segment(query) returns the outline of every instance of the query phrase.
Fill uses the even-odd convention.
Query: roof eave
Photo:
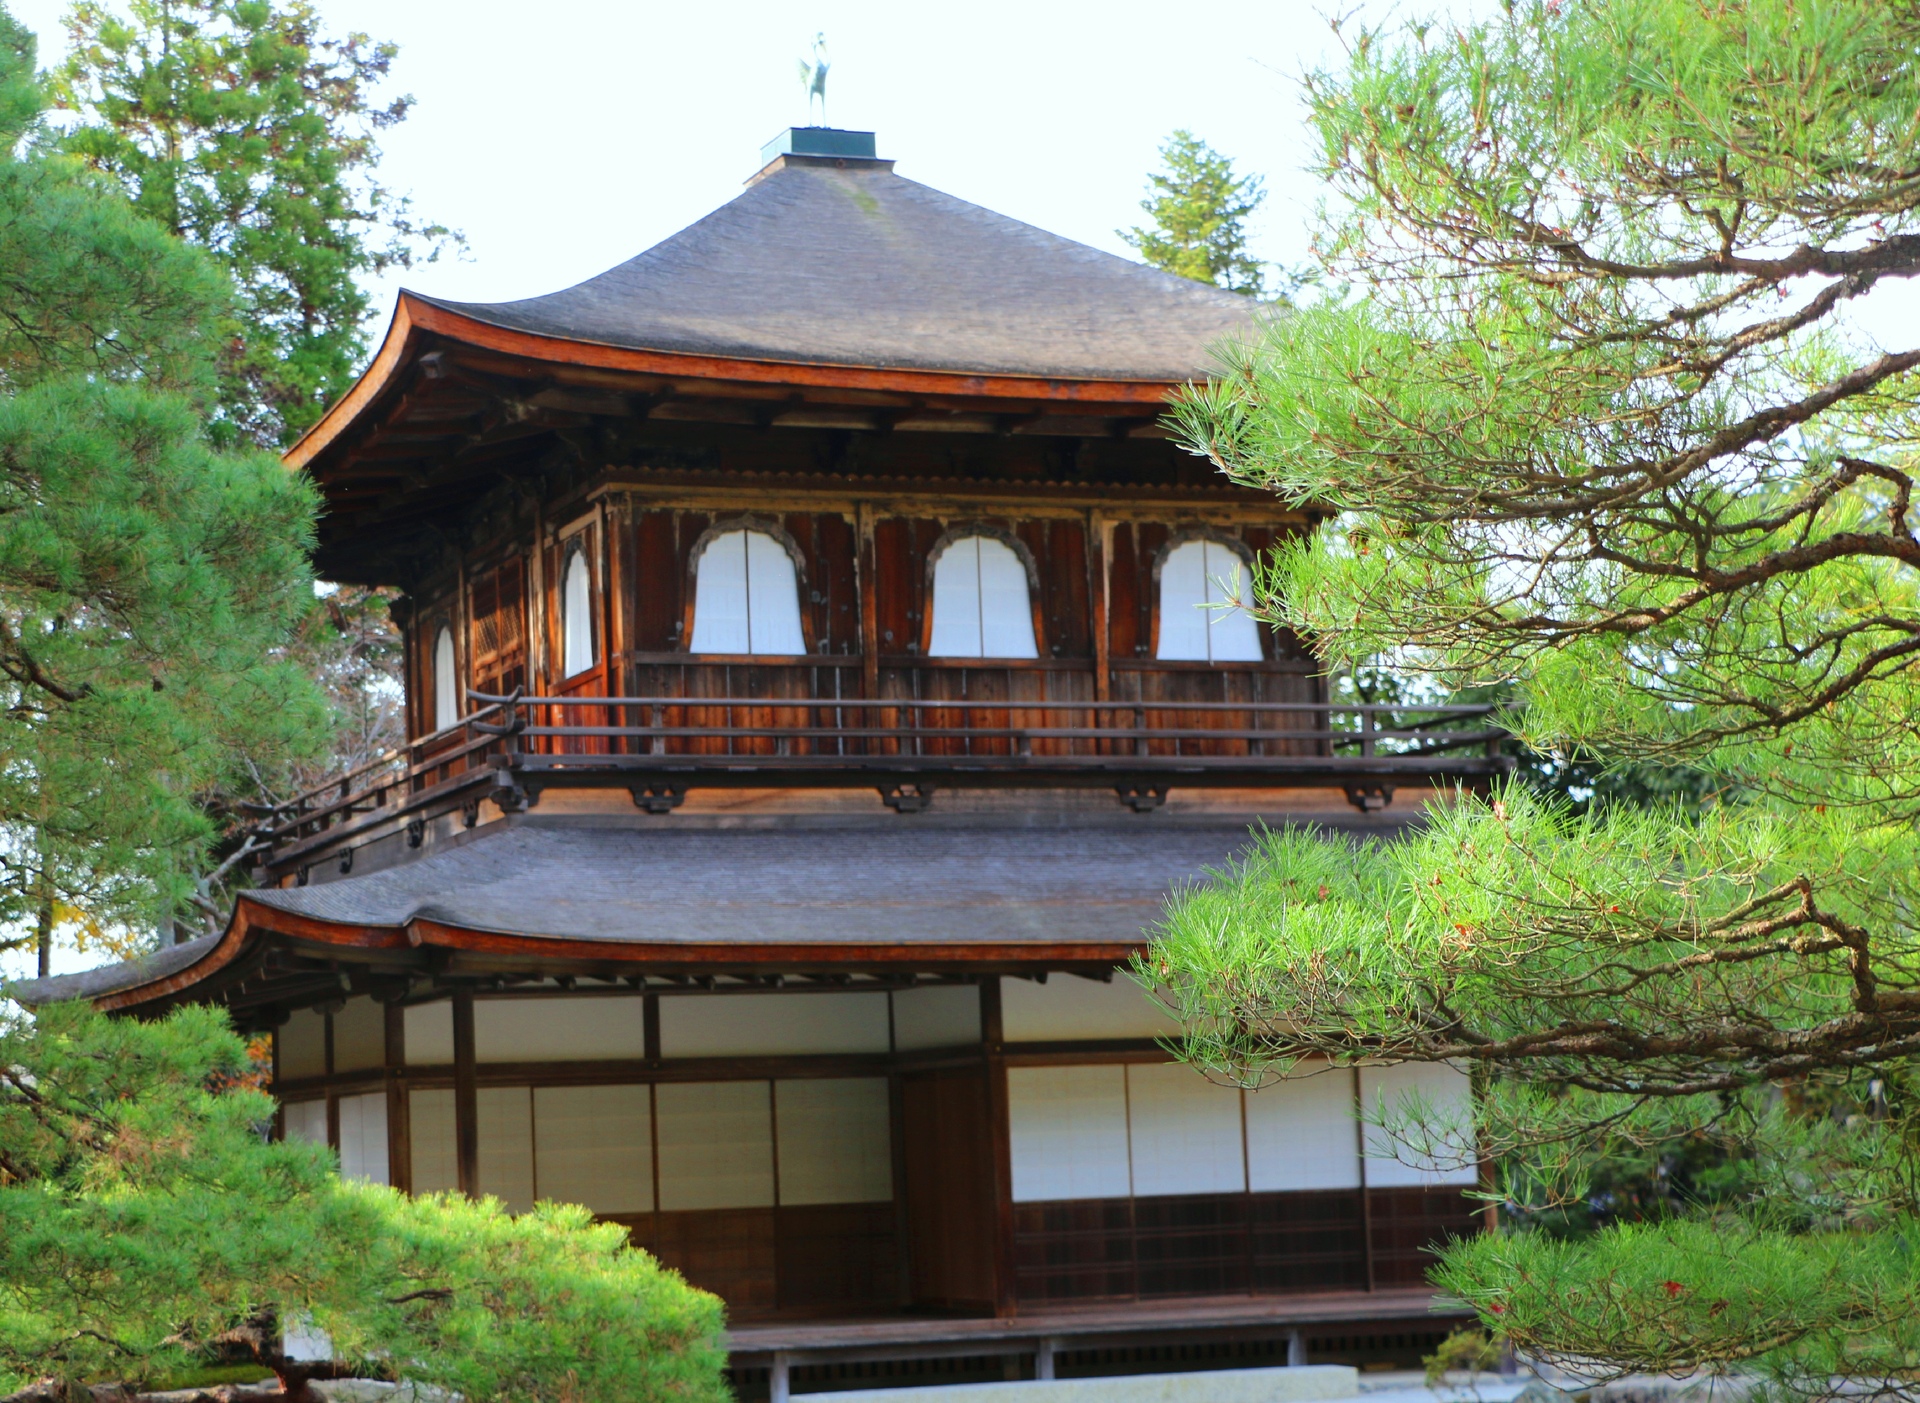
[[[411,360],[410,349],[420,335],[431,334],[469,346],[546,363],[623,371],[682,380],[725,381],[995,399],[1141,405],[1161,403],[1184,381],[1163,379],[1097,379],[1001,373],[906,369],[821,362],[734,358],[616,346],[606,343],[548,336],[494,325],[403,290],[379,350],[356,384],[282,456],[287,467],[305,469],[348,429],[384,393]]]

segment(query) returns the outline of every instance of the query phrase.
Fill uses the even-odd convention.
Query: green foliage
[[[1452,1249],[1438,1277],[1523,1349],[1596,1371],[1756,1369],[1791,1391],[1822,1393],[1835,1372],[1877,1385],[1920,1366],[1910,1247],[1920,1229],[1920,929],[1914,922],[1920,783],[1920,540],[1908,519],[1920,426],[1920,346],[1871,344],[1852,318],[1889,282],[1919,278],[1920,6],[1871,0],[1517,0],[1494,20],[1347,33],[1348,63],[1308,81],[1322,174],[1340,212],[1318,242],[1331,280],[1356,290],[1278,321],[1177,409],[1183,439],[1237,479],[1339,513],[1340,527],[1266,561],[1255,583],[1260,610],[1315,643],[1337,674],[1385,657],[1419,672],[1422,695],[1507,698],[1533,772],[1489,800],[1461,799],[1405,843],[1354,849],[1295,832],[1269,835],[1244,865],[1182,898],[1145,968],[1189,1018],[1194,1058],[1254,1080],[1305,1054],[1455,1062],[1476,1073],[1475,1133],[1411,1102],[1388,1117],[1440,1157],[1492,1156],[1517,1230]]]
[[[329,39],[308,0],[128,0],[123,10],[101,0],[77,0],[68,17],[71,53],[51,77],[56,102],[79,118],[61,144],[121,186],[138,210],[169,231],[214,253],[231,272],[239,297],[220,327],[219,404],[228,430],[265,447],[285,447],[350,386],[364,351],[368,299],[357,278],[433,259],[460,240],[448,230],[415,220],[406,201],[371,178],[379,156],[376,135],[406,118],[412,98],[376,105],[371,92],[386,79],[397,48],[359,33]]]
[[[1257,298],[1265,293],[1263,264],[1248,252],[1245,221],[1258,210],[1266,196],[1260,176],[1235,174],[1230,160],[1184,129],[1175,132],[1161,149],[1164,170],[1149,177],[1154,193],[1140,203],[1154,224],[1120,232],[1120,237],[1152,265],[1171,273]]]
[[[720,1304],[628,1245],[623,1228],[593,1224],[585,1210],[547,1204],[514,1218],[495,1201],[405,1194],[339,1179],[327,1149],[263,1139],[274,1105],[256,1086],[261,1072],[219,1011],[191,1007],[154,1022],[109,1019],[83,1006],[53,1006],[31,1024],[0,1026],[0,1394],[44,1377],[64,1381],[123,1381],[139,1392],[205,1370],[264,1364],[299,1401],[310,1377],[396,1378],[453,1390],[471,1400],[723,1400]],[[330,1336],[336,1362],[304,1365],[283,1357],[278,1325],[293,1318]]]
[[[314,502],[310,489],[263,453],[218,451],[204,432],[213,370],[206,351],[229,313],[226,282],[210,260],[135,213],[118,194],[69,159],[45,152],[27,113],[32,86],[33,41],[0,11],[0,105],[19,132],[0,164],[0,680],[0,925],[35,927],[15,944],[48,939],[57,925],[100,939],[134,939],[178,910],[213,831],[198,797],[262,757],[318,747],[324,718],[317,696],[295,669],[268,660],[312,599],[306,560]]]

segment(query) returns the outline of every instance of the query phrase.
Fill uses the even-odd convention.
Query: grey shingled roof
[[[913,826],[910,819],[882,829],[684,830],[511,822],[455,848],[381,871],[308,886],[251,893],[250,900],[293,913],[354,925],[399,926],[418,918],[481,931],[571,939],[679,944],[871,944],[1133,941],[1158,919],[1171,886],[1221,864],[1248,841],[1246,827],[1158,829],[956,829]]]
[[[896,175],[882,162],[837,167],[790,159],[717,211],[629,261],[564,291],[512,303],[480,304],[421,299],[498,327],[619,347],[761,360],[1086,379],[1184,380],[1207,372],[1210,345],[1253,328],[1256,310],[1250,300],[1083,246]]]
[[[0,991],[26,1005],[35,1006],[71,999],[99,997],[170,975],[192,964],[219,942],[221,936],[214,934],[171,946],[133,960],[106,965],[82,972],[0,986]]]

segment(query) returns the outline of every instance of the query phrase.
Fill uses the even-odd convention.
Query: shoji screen
[[[1011,1068],[1007,1073],[1014,1200],[1029,1201],[1123,1197],[1130,1193],[1125,1067],[1105,1066]]]
[[[496,1196],[511,1211],[524,1211],[536,1201],[533,1170],[532,1093],[528,1086],[497,1088],[481,1087],[477,1093],[478,1189],[481,1194]]]
[[[1246,1094],[1245,1100],[1250,1188],[1256,1192],[1348,1189],[1360,1187],[1359,1137],[1357,1132],[1354,1071],[1345,1068],[1318,1070],[1303,1064],[1288,1079]]]
[[[381,1184],[389,1183],[388,1132],[386,1094],[381,1092],[339,1097],[338,1104],[341,1173],[343,1177]]]
[[[882,1202],[892,1199],[892,1164],[887,1081],[883,1078],[781,1080],[775,1084],[778,1152],[779,1201],[783,1205]]]
[[[1184,1064],[1134,1064],[1126,1067],[1133,1194],[1137,1196],[1238,1192],[1246,1188],[1241,1099],[1238,1087],[1220,1087]]]
[[[541,1087],[534,1091],[534,1178],[539,1199],[581,1204],[599,1214],[625,1214],[652,1211],[653,1195],[650,1088],[642,1084],[581,1087]]]
[[[409,1107],[412,1182],[413,1192],[450,1191],[458,1188],[458,1166],[455,1130],[455,1098],[452,1089],[411,1091]]]
[[[284,1103],[281,1109],[285,1141],[324,1144],[328,1142],[326,1101],[320,1100]]]
[[[1394,1066],[1361,1068],[1359,1072],[1362,1101],[1370,1116],[1386,1120],[1403,1119],[1417,1107],[1451,1132],[1444,1154],[1437,1159],[1419,1154],[1414,1146],[1396,1142],[1382,1126],[1369,1124],[1366,1129],[1367,1159],[1365,1166],[1366,1184],[1371,1188],[1474,1184],[1478,1178],[1478,1167],[1472,1162],[1471,1083],[1467,1073],[1445,1064],[1402,1064]]]
[[[775,1202],[770,1087],[766,1081],[664,1084],[656,1088],[659,1206],[664,1211],[772,1206]]]

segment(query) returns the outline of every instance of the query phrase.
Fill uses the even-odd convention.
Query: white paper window
[[[276,1033],[279,1077],[290,1079],[324,1075],[326,1071],[325,1052],[325,1016],[311,1010],[294,1010]]]
[[[409,1101],[412,1188],[415,1194],[458,1189],[458,1155],[455,1124],[455,1094],[451,1089],[412,1090]]]
[[[534,1091],[534,1154],[536,1189],[541,1200],[581,1204],[597,1214],[623,1214],[653,1211],[653,1191],[650,1089],[645,1084],[583,1087],[540,1087]]]
[[[663,1057],[808,1055],[882,1053],[889,1051],[887,995],[880,993],[794,993],[708,996],[694,995],[661,997],[660,1005],[661,1049]]]
[[[1138,1196],[1236,1192],[1246,1189],[1240,1089],[1215,1085],[1193,1068],[1180,1063],[1134,1064],[1127,1067],[1129,1127],[1133,1193]]]
[[[644,1004],[642,997],[535,997],[477,999],[474,1004],[476,1057],[479,1062],[596,1060],[645,1057]]]
[[[1348,1068],[1328,1069],[1300,1063],[1289,1078],[1247,1093],[1245,1101],[1250,1187],[1255,1192],[1349,1189],[1361,1186],[1354,1072]]]
[[[1161,566],[1157,657],[1162,660],[1225,661],[1259,661],[1262,656],[1257,624],[1245,608],[1248,603],[1245,559],[1225,544],[1203,539],[1184,542],[1168,553]],[[1216,607],[1230,603],[1238,607]]]
[[[1011,978],[1001,979],[1003,1035],[1008,1042],[1051,1042],[1175,1036],[1180,1030],[1177,1021],[1143,987],[1121,972],[1105,983],[1057,973],[1045,983]]]
[[[380,1184],[389,1183],[388,1129],[386,1095],[384,1091],[338,1098],[340,1174],[344,1178]]]
[[[1467,1073],[1447,1064],[1405,1064],[1360,1068],[1360,1097],[1370,1119],[1387,1121],[1388,1125],[1367,1124],[1365,1182],[1372,1188],[1475,1184],[1479,1169],[1472,1161],[1472,1121],[1471,1082]],[[1419,1151],[1435,1146],[1410,1144],[1395,1139],[1388,1131],[1392,1124],[1416,1113],[1443,1134],[1442,1154],[1430,1157]]]
[[[781,1080],[774,1085],[778,1136],[779,1202],[784,1205],[880,1202],[892,1199],[892,1172],[887,1081],[883,1078]]]
[[[593,641],[591,571],[584,550],[574,549],[568,553],[564,576],[562,604],[564,675],[570,677],[591,668],[595,661]]]
[[[934,565],[930,656],[941,657],[1035,658],[1037,654],[1027,572],[1021,558],[1003,542],[982,535],[953,540],[939,556]]]
[[[773,1206],[774,1180],[770,1085],[764,1081],[717,1083],[667,1083],[656,1087],[656,1103],[660,1209],[670,1211]]]
[[[697,653],[794,655],[806,652],[799,608],[798,585],[793,559],[779,541],[765,532],[742,529],[723,533],[708,541],[696,568],[695,615],[690,651]]]
[[[1008,1072],[1009,1121],[1014,1201],[1035,1201],[1126,1197],[1131,1191],[1128,1145],[1125,1067],[1105,1066],[1012,1068]]]
[[[924,987],[899,991],[892,994],[894,1042],[897,1050],[904,1051],[979,1044],[982,1036],[980,996],[976,985]]]
[[[437,633],[433,654],[433,680],[434,730],[443,730],[455,724],[460,716],[460,703],[453,636],[450,628],[442,626]]]
[[[326,1101],[320,1100],[284,1103],[282,1109],[284,1141],[324,1145],[328,1143]]]
[[[347,999],[341,1010],[333,1015],[334,1072],[341,1072],[377,1068],[385,1065],[385,1006],[367,997]]]

